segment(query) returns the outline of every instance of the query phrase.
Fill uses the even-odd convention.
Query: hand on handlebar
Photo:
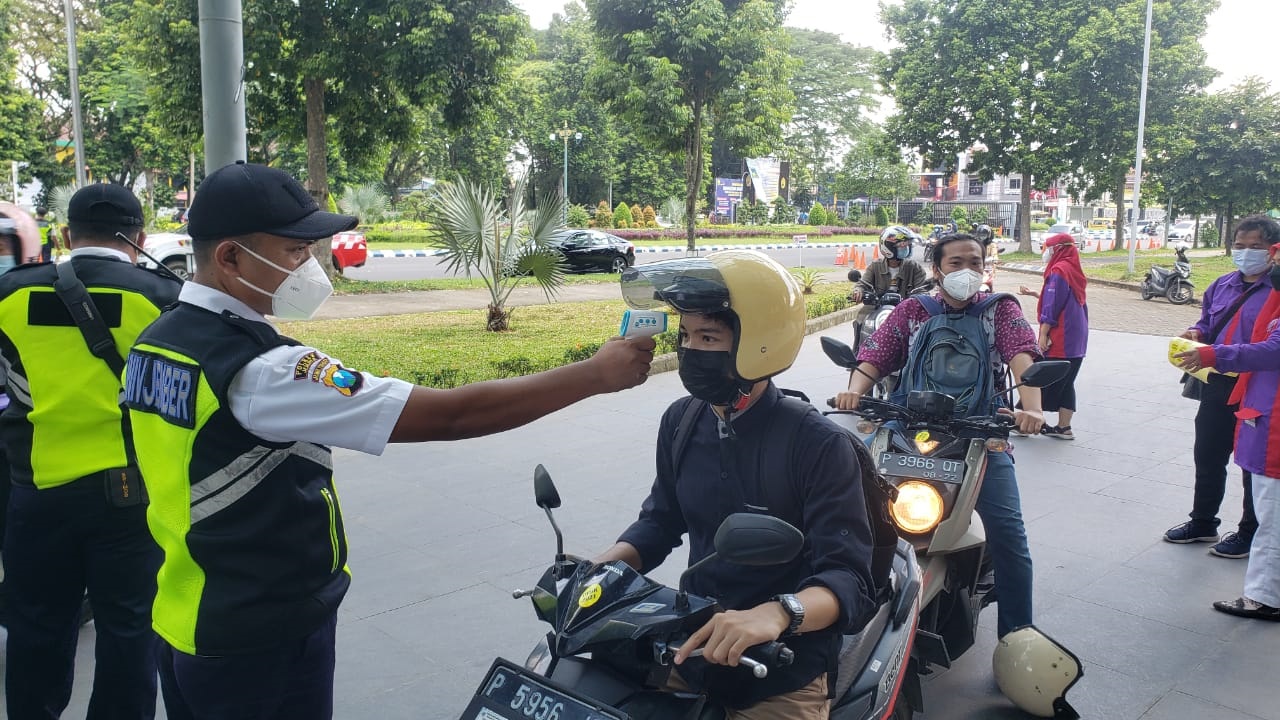
[[[837,394],[833,399],[835,401],[828,404],[839,410],[855,410],[857,409],[862,397],[861,393],[846,391]]]
[[[849,301],[856,304],[861,302],[863,298],[863,290],[855,288],[854,290],[849,293],[848,297]]]
[[[739,611],[732,610],[716,614],[684,642],[674,658],[674,664],[681,665],[695,650],[702,648],[702,658],[709,663],[736,667],[741,661],[743,652],[751,647],[776,640],[789,626],[789,618],[777,603],[765,603],[749,610]]]
[[[1015,425],[1019,431],[1027,435],[1035,435],[1039,434],[1045,423],[1043,413],[1039,411],[1018,410],[1012,411],[1003,408],[999,410],[999,414],[1004,415],[1008,415],[1012,417]]]

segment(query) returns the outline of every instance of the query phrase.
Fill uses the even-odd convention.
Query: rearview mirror
[[[1039,388],[1047,387],[1063,379],[1069,374],[1071,366],[1070,362],[1062,360],[1039,361],[1031,365],[1022,375],[1021,385]]]
[[[768,566],[784,564],[794,559],[803,547],[804,537],[800,530],[780,519],[768,515],[749,513],[735,513],[726,518],[717,531],[713,542],[718,558],[736,564],[750,566]]]
[[[848,273],[847,272],[847,277],[850,282],[857,282],[861,279],[862,275],[861,271],[854,269],[850,269]]]
[[[858,365],[856,355],[850,346],[833,338],[822,336],[820,341],[823,351],[837,366],[847,369],[852,369]]]
[[[555,509],[560,507],[561,500],[557,490],[548,472],[542,464],[538,464],[535,469],[534,480],[535,499],[538,506],[544,509]]]

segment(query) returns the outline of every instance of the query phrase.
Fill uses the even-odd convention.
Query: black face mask
[[[679,377],[690,395],[714,405],[728,406],[733,404],[743,395],[742,388],[746,383],[736,378],[733,372],[733,361],[731,353],[727,351],[709,351],[678,348]]]
[[[1270,282],[1272,286],[1276,291],[1280,291],[1280,265],[1275,265],[1270,269],[1269,276]]]

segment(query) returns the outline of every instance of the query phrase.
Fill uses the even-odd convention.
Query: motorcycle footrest
[[[951,668],[951,657],[947,650],[946,642],[941,636],[926,630],[917,629],[914,644],[914,654],[926,665],[936,665],[947,669]]]

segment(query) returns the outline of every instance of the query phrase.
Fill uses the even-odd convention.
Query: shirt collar
[[[119,260],[132,264],[133,262],[127,254],[117,249],[98,246],[86,246],[72,249],[69,257],[73,258],[85,256],[101,257]]]
[[[251,321],[264,323],[275,327],[264,316],[241,301],[226,293],[214,288],[194,282],[183,283],[179,296],[179,301],[200,307],[216,314],[227,312]]]
[[[731,415],[731,420],[735,433],[742,433],[753,434],[758,430],[762,431],[773,409],[777,404],[782,396],[781,390],[770,380],[767,386],[758,399],[745,410]]]

